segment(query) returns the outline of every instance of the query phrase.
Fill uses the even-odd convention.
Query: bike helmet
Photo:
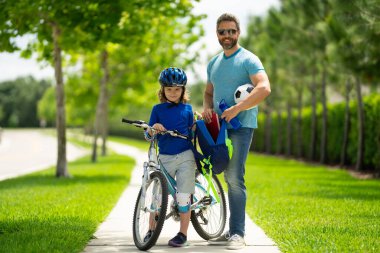
[[[170,67],[165,69],[160,73],[159,80],[160,84],[165,87],[181,86],[185,86],[187,82],[187,78],[186,74],[182,69],[174,67]]]

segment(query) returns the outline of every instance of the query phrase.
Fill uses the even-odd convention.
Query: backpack
[[[227,122],[223,119],[220,123],[220,129],[215,140],[211,134],[203,120],[198,120],[194,123],[196,127],[194,134],[194,144],[193,149],[198,170],[202,172],[205,168],[206,172],[211,172],[215,174],[219,174],[223,172],[228,166],[229,161],[232,156],[233,148],[230,140],[227,135]],[[199,146],[201,153],[197,150],[197,146]]]

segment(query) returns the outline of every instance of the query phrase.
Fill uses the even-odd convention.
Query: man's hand
[[[237,116],[240,111],[239,110],[236,106],[231,106],[222,113],[221,118],[227,120],[225,121],[230,122],[233,118]]]
[[[207,123],[211,122],[212,118],[213,109],[209,108],[207,109],[206,109],[202,112],[202,116],[205,122]]]

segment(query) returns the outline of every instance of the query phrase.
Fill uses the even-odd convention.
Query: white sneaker
[[[229,231],[226,231],[226,232],[222,234],[222,235],[217,238],[212,239],[208,240],[208,243],[211,245],[227,245],[229,238],[230,238]]]
[[[230,250],[237,250],[242,248],[246,246],[246,244],[244,240],[244,238],[237,234],[234,234],[228,239],[227,246],[226,248]]]

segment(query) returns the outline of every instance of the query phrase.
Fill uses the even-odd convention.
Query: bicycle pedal
[[[201,199],[202,204],[206,205],[210,205],[212,201],[212,200],[210,196],[204,196],[202,200]]]

